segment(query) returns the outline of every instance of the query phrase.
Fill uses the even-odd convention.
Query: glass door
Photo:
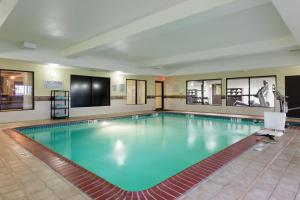
[[[164,106],[163,103],[164,98],[163,100],[164,93],[163,95],[164,92],[163,87],[163,82],[161,81],[155,81],[155,109],[158,110],[162,110]]]

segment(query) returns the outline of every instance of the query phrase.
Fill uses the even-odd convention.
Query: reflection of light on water
[[[101,124],[102,125],[104,126],[109,125],[109,122],[105,121],[102,121]]]
[[[217,136],[213,134],[209,135],[208,134],[206,138],[205,136],[205,147],[208,151],[212,151],[216,150],[217,146]]]
[[[197,138],[197,134],[194,132],[193,131],[189,131],[188,134],[187,140],[188,148],[192,148],[195,144]]]
[[[113,157],[115,160],[118,166],[120,166],[124,165],[126,158],[126,148],[124,144],[121,140],[117,140],[115,144],[114,143],[114,148]]]
[[[189,119],[187,121],[187,126],[188,130],[187,135],[187,146],[188,148],[192,148],[194,147],[198,136],[196,130],[197,132],[197,124],[196,126],[197,122],[193,119]],[[186,115],[190,118],[195,118],[194,117],[194,115]],[[192,116],[193,116],[193,117],[190,117]]]
[[[109,133],[109,134],[111,133],[116,134],[135,133],[136,131],[137,126],[136,125],[126,124],[117,123],[113,123],[107,122],[109,123],[102,126],[101,127],[103,131],[102,133]]]
[[[208,141],[207,140],[206,145],[207,150],[213,151],[213,149],[214,151],[217,145],[215,140],[210,140],[212,141]]]

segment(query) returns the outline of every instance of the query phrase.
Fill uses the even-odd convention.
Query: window
[[[110,104],[110,78],[100,77],[81,76],[77,75],[71,75],[71,107],[82,107],[103,106],[109,106]]]
[[[141,80],[127,79],[126,82],[127,104],[131,105],[138,104],[146,104],[147,102],[147,97],[146,99],[147,94],[146,93],[146,89],[147,81],[143,80]]]
[[[261,107],[274,107],[274,103],[275,99],[272,90],[273,86],[276,86],[276,76],[269,76],[265,77],[253,77],[237,78],[227,79],[227,106],[240,106]]]
[[[249,79],[247,78],[240,78],[236,79],[227,79],[227,106],[249,106]]]
[[[193,104],[212,105],[222,105],[222,98],[221,100],[222,91],[221,93],[222,87],[222,81],[221,79],[218,79],[214,80],[203,80],[187,81],[187,86],[186,103],[189,104]]]
[[[20,71],[6,70],[0,70],[0,111],[17,110],[29,110],[34,109],[34,98],[33,84],[34,76],[33,72]]]

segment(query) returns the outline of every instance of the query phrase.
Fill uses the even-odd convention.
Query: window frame
[[[207,79],[191,80],[186,80],[186,105],[196,105],[213,106],[222,106],[223,94],[223,79],[221,78],[216,78],[214,79]],[[221,104],[217,105],[219,104],[204,104],[204,103],[203,99],[202,101],[201,103],[188,103],[188,98],[187,100],[188,96],[187,94],[188,92],[188,82],[192,82],[190,81],[200,81],[202,82],[201,97],[202,95],[202,99],[204,95],[203,85],[204,87],[204,81],[221,81]]]
[[[147,80],[133,79],[126,79],[126,105],[146,105],[147,103]],[[127,82],[128,80],[135,81],[135,103],[133,104],[128,104],[127,99]],[[144,81],[145,83],[145,103],[141,104],[136,103],[138,102],[138,97],[137,93],[138,89],[137,85],[138,81]]]
[[[267,75],[263,76],[264,75],[260,76],[250,76],[240,77],[226,78],[226,107],[238,107],[233,105],[228,105],[228,97],[227,93],[228,85],[228,80],[241,79],[248,79],[248,95],[243,95],[248,97],[248,106],[242,106],[240,107],[244,107],[262,108],[275,108],[275,104],[276,100],[274,97],[274,106],[272,107],[256,106],[251,106],[250,103],[250,97],[252,96],[250,90],[251,92],[251,79],[254,78],[275,78],[275,85],[277,88],[277,75]]]
[[[21,111],[26,111],[35,110],[35,86],[34,86],[35,84],[34,71],[18,70],[6,69],[0,68],[0,80],[1,78],[1,72],[4,71],[22,72],[31,73],[32,75],[32,108],[30,109],[12,109],[2,110],[0,106],[0,112],[4,112]],[[0,105],[2,100],[0,98]],[[1,81],[0,83],[1,84]],[[1,86],[3,85],[0,85]]]

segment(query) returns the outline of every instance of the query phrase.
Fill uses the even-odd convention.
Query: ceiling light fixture
[[[121,71],[115,71],[115,73],[119,75],[123,74],[123,72]]]
[[[23,42],[22,47],[25,49],[31,49],[32,50],[37,49],[37,44],[30,42],[25,42],[27,41]]]
[[[58,67],[59,65],[60,64],[52,63],[48,63],[48,66],[51,67]]]
[[[56,78],[57,77],[57,73],[55,71],[51,71],[50,74],[51,79],[52,78]]]

